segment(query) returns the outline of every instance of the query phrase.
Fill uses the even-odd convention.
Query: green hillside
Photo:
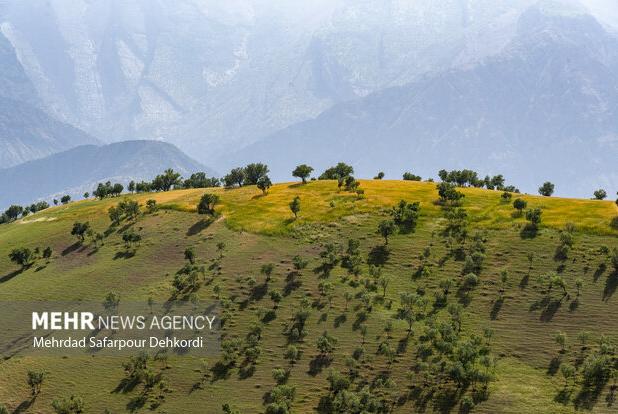
[[[580,410],[596,413],[615,412],[618,329],[617,306],[618,256],[611,260],[618,243],[618,230],[609,226],[618,211],[615,202],[518,195],[507,201],[502,192],[471,188],[459,189],[465,196],[460,206],[446,207],[439,203],[435,183],[401,181],[361,180],[362,196],[338,188],[336,180],[275,184],[265,195],[255,187],[178,190],[75,202],[41,211],[0,227],[0,301],[77,300],[102,302],[107,292],[116,291],[122,301],[165,301],[172,297],[174,274],[186,264],[185,250],[191,248],[205,272],[194,292],[200,299],[222,302],[224,348],[237,348],[235,353],[202,358],[169,355],[167,362],[151,360],[147,364],[165,379],[164,391],[151,389],[141,382],[131,389],[120,389],[128,357],[68,355],[64,357],[15,356],[0,362],[0,401],[12,412],[52,413],[52,401],[76,395],[83,399],[86,412],[223,413],[223,403],[240,413],[284,413],[289,404],[293,413],[326,412],[394,412],[571,413]],[[402,200],[420,203],[420,214],[411,231],[396,231],[385,240],[377,231],[380,222],[392,219],[391,210]],[[126,198],[140,202],[140,215],[112,227],[107,210]],[[15,248],[44,249],[51,246],[53,255],[23,268],[8,259]],[[527,231],[525,214],[518,215],[511,202],[518,196],[527,201],[527,209],[541,208],[541,223],[536,233]],[[198,215],[195,208],[204,192],[220,196],[215,216]],[[82,244],[70,233],[75,222],[86,222],[104,238],[87,237]],[[39,395],[33,398],[27,381],[28,371],[46,371]],[[127,248],[122,234],[139,233],[142,241]],[[295,220],[288,203],[299,195],[301,211]],[[294,331],[302,312],[307,319],[301,334]],[[155,200],[159,210],[147,212],[146,201]],[[300,352],[296,361],[290,361],[291,346]],[[270,278],[264,265],[274,265]],[[272,375],[278,367],[289,373]],[[297,256],[309,263],[299,267]]]

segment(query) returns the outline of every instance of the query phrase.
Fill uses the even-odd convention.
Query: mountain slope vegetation
[[[187,248],[193,252],[192,261],[206,269],[193,291],[199,298],[223,303],[223,352],[203,359],[169,354],[165,363],[151,359],[147,364],[164,378],[165,392],[157,394],[140,384],[132,389],[122,389],[127,358],[92,355],[64,357],[14,356],[0,362],[0,401],[12,410],[50,412],[52,400],[79,396],[88,412],[239,412],[243,413],[288,412],[389,412],[572,413],[584,409],[597,414],[614,411],[617,323],[614,314],[618,273],[618,232],[609,225],[618,212],[615,202],[514,195],[525,200],[529,211],[541,210],[541,219],[533,235],[526,230],[530,222],[498,191],[462,188],[463,201],[453,206],[440,204],[435,183],[374,180],[358,180],[363,193],[352,193],[331,180],[276,184],[264,192],[255,187],[176,190],[81,201],[41,211],[0,227],[0,301],[57,300],[103,301],[108,291],[118,292],[121,301],[168,300],[173,292],[174,274],[187,263]],[[51,248],[51,256],[24,267],[8,260],[10,251],[19,248]],[[122,201],[138,201],[140,212],[113,225],[107,211]],[[205,193],[219,196],[214,216],[196,214],[197,204]],[[30,370],[47,372],[39,392],[34,398],[26,379]],[[102,239],[86,235],[83,241],[70,234],[75,222],[87,223]],[[122,236],[130,232],[141,235],[140,245],[127,246]],[[298,195],[301,204],[295,220],[289,204]]]

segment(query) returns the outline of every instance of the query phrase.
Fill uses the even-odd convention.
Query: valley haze
[[[252,160],[270,163],[272,179],[288,181],[291,164],[304,161],[322,169],[341,159],[356,166],[358,176],[371,177],[381,169],[392,179],[409,170],[425,177],[434,177],[438,169],[471,168],[488,175],[503,173],[511,183],[532,194],[545,179],[555,182],[557,195],[588,197],[594,189],[618,187],[617,155],[618,151],[618,85],[614,74],[618,71],[618,11],[611,0],[515,0],[501,3],[491,0],[449,0],[381,1],[324,0],[312,2],[244,0],[222,3],[212,0],[149,1],[7,0],[0,3],[0,100],[5,118],[0,117],[1,169],[85,144],[140,139],[169,141],[196,160],[221,173]]]

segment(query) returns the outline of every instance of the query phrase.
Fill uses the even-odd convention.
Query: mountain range
[[[354,165],[359,176],[374,176],[380,169],[393,178],[401,178],[402,171],[411,171],[426,177],[435,177],[437,168],[478,168],[482,174],[503,174],[527,191],[534,191],[546,179],[555,182],[560,193],[590,196],[593,188],[618,187],[618,40],[589,15],[566,16],[550,14],[539,8],[531,8],[518,21],[517,34],[499,55],[488,58],[474,67],[447,71],[403,86],[390,88],[359,99],[337,105],[311,120],[291,126],[239,152],[232,158],[241,163],[263,159],[271,160],[272,169],[287,177],[295,165],[308,160],[321,170],[343,159]]]
[[[616,69],[618,6],[612,0],[413,0],[319,0],[312,2],[257,0],[179,0],[174,2],[87,0],[5,0],[0,3],[0,142],[2,168],[82,145],[142,139],[170,142],[197,160],[222,172],[253,159],[271,164],[272,179],[288,179],[292,164],[305,161],[320,169],[342,159],[354,164],[360,176],[373,176],[380,169],[397,179],[405,169],[429,177],[441,168],[474,168],[482,174],[503,173],[514,184],[531,193],[544,180],[556,181],[558,195],[588,196],[599,186],[611,192],[618,186],[616,107],[618,100]]]
[[[0,143],[2,150],[0,154],[0,168],[10,167],[28,160],[45,156],[80,145],[101,143],[100,141],[84,132],[66,123],[61,122],[45,112],[41,107],[37,92],[24,71],[7,39],[0,33]]]
[[[131,180],[151,180],[167,168],[171,168],[187,177],[192,173],[202,171],[213,177],[214,172],[186,155],[173,145],[163,142],[140,140],[138,141],[127,141],[100,146],[84,145],[43,158],[34,160],[6,169],[0,169],[0,207],[6,207],[10,204],[28,204],[34,201],[58,199],[65,194],[71,195],[73,199],[82,198],[85,192],[91,193],[99,182],[111,181],[126,184]]]

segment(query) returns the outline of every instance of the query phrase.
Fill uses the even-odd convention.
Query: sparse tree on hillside
[[[12,205],[6,210],[5,210],[4,214],[8,219],[8,221],[13,221],[15,220],[23,213],[24,209],[22,206],[16,205]]]
[[[293,171],[292,176],[296,177],[301,178],[303,184],[306,184],[307,181],[306,181],[313,171],[313,167],[309,166],[305,164],[301,164],[296,167]]]
[[[11,261],[19,265],[24,269],[32,265],[36,261],[36,256],[34,252],[28,248],[15,248],[10,252],[8,256]]]
[[[295,219],[296,219],[301,208],[301,201],[299,196],[296,196],[289,204],[290,209],[294,215]]]
[[[403,175],[403,180],[412,181],[421,181],[422,179],[421,177],[410,172],[405,172]]]
[[[440,198],[440,202],[444,204],[449,203],[453,204],[457,204],[464,196],[464,194],[458,191],[454,185],[446,182],[442,182],[437,185],[438,194]]]
[[[184,252],[184,256],[185,260],[188,260],[190,264],[194,264],[195,263],[195,259],[196,257],[194,249],[189,247],[190,248],[186,248]]]
[[[607,193],[605,190],[601,189],[594,191],[593,195],[596,200],[603,200],[607,197]]]
[[[216,246],[217,250],[219,254],[219,258],[223,258],[224,254],[225,246],[226,246],[224,242],[218,242]]]
[[[418,202],[409,203],[404,200],[400,200],[399,204],[395,207],[393,207],[390,213],[394,222],[399,228],[401,233],[414,233],[420,213],[420,203]]]
[[[385,174],[385,173],[381,171],[373,178],[377,180],[382,180],[384,178]]]
[[[168,191],[175,187],[179,186],[181,183],[181,178],[180,174],[176,172],[172,169],[167,169],[160,175],[156,176],[152,183],[153,189],[160,191]]]
[[[565,381],[565,386],[566,388],[569,384],[569,380],[574,377],[575,377],[576,372],[576,368],[572,365],[568,363],[564,363],[560,365],[560,370],[563,377]]]
[[[545,182],[538,190],[540,195],[547,196],[547,197],[551,196],[554,192],[555,187],[553,183],[549,182]]]
[[[531,209],[527,210],[526,214],[526,218],[530,223],[536,227],[541,223],[542,210],[539,208],[534,208],[536,209]]]
[[[316,341],[317,348],[321,356],[326,357],[334,351],[337,340],[326,332],[324,332]]]
[[[58,205],[58,200],[57,199],[53,199],[53,203],[54,205]]]
[[[84,199],[88,199],[90,197],[90,193],[89,192],[85,192],[83,195]]]
[[[141,235],[140,235],[132,230],[130,230],[123,233],[122,238],[125,244],[125,247],[128,251],[132,246],[136,245],[140,246],[139,245],[142,239]]]
[[[214,177],[210,178],[206,176],[206,173],[202,172],[198,172],[192,174],[189,178],[185,180],[183,184],[184,188],[199,188],[220,187],[220,180]]]
[[[118,293],[114,291],[111,291],[106,294],[104,298],[103,305],[106,311],[113,313],[116,311],[119,305],[120,301],[120,297]]]
[[[72,395],[68,398],[64,398],[60,400],[54,399],[51,404],[56,414],[80,414],[85,412],[84,402],[82,398],[78,396]]]
[[[337,180],[341,182],[340,187],[343,183],[343,180],[348,176],[354,174],[354,170],[353,167],[342,162],[340,162],[335,166],[329,168],[322,173],[319,178],[321,180]]]
[[[198,204],[197,209],[198,214],[205,214],[214,215],[215,211],[215,207],[219,200],[219,196],[209,193],[205,193],[201,198]]]
[[[610,257],[611,262],[613,267],[614,267],[615,272],[618,272],[618,248],[614,248]]]
[[[135,220],[139,216],[140,212],[140,207],[138,201],[126,199],[118,204],[120,211],[125,215],[127,219],[131,220]]]
[[[309,262],[302,257],[298,255],[297,255],[293,257],[292,262],[295,272],[299,272],[307,267],[308,263]]]
[[[269,172],[268,166],[264,164],[260,163],[252,163],[247,165],[244,169],[244,174],[245,178],[244,185],[257,185],[260,178],[266,176]]]
[[[71,234],[77,237],[80,243],[83,243],[85,239],[85,236],[87,232],[90,228],[90,226],[89,222],[75,222],[72,227]]]
[[[521,215],[523,210],[527,207],[527,202],[524,200],[520,198],[516,198],[513,203],[513,207],[517,210],[518,210],[519,215]]]
[[[397,310],[397,318],[404,321],[408,324],[408,334],[412,333],[412,328],[413,324],[416,319],[415,316],[414,307],[418,300],[418,296],[414,293],[400,293],[400,306]]]
[[[269,282],[271,278],[272,274],[274,270],[274,264],[270,263],[269,263],[262,265],[260,269],[260,273],[264,275],[265,277],[266,282]]]
[[[156,200],[152,199],[148,199],[146,203],[146,209],[148,213],[152,213],[156,212],[158,208],[157,205]]]
[[[241,188],[245,182],[245,171],[242,167],[238,167],[231,170],[223,179],[225,187],[233,187],[236,185]]]
[[[136,185],[135,181],[131,180],[128,185],[128,191],[132,193],[136,190]]]
[[[124,188],[124,186],[123,185],[119,183],[115,183],[112,187],[111,194],[113,196],[118,196],[123,192]]]
[[[554,337],[556,342],[561,348],[561,352],[564,352],[566,347],[566,342],[567,340],[566,333],[562,332],[558,332]]]
[[[491,186],[496,189],[499,190],[503,190],[504,188],[505,180],[503,176],[504,175],[496,175],[491,178]]]
[[[27,382],[31,389],[31,395],[34,397],[38,396],[41,390],[42,385],[47,373],[43,371],[35,371],[29,370],[27,374]]]
[[[71,198],[69,195],[66,195],[62,196],[60,200],[62,204],[68,204],[70,202]]]
[[[385,245],[388,245],[388,238],[393,234],[394,234],[396,228],[395,225],[394,221],[390,220],[384,220],[379,223],[378,228],[378,234],[379,234],[383,237],[385,241]]]
[[[274,290],[270,291],[270,297],[274,304],[274,308],[277,309],[279,304],[283,298],[283,295],[277,290]]]
[[[264,196],[268,191],[268,190],[272,185],[272,183],[268,175],[263,175],[258,179],[256,184],[258,188],[263,191]]]
[[[111,206],[108,210],[108,215],[112,223],[112,227],[117,225],[121,222],[122,218],[122,213],[121,209],[116,206]]]

